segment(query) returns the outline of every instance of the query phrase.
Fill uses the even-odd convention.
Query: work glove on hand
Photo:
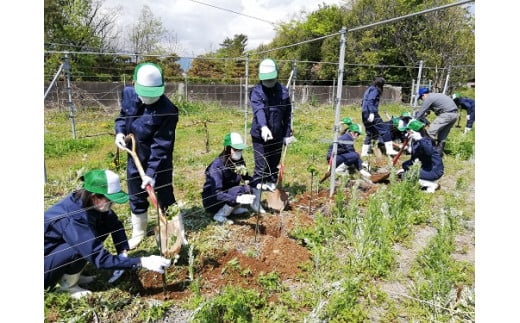
[[[422,139],[422,137],[420,133],[421,132],[417,132],[412,130],[410,132],[410,138],[411,138],[416,141],[418,141]]]
[[[164,268],[168,268],[171,264],[171,260],[160,256],[154,255],[150,256],[141,258],[141,263],[142,267],[146,268],[146,269],[160,273],[164,273]]]
[[[252,205],[255,199],[255,195],[253,194],[244,194],[237,196],[236,201],[237,203],[242,204],[247,204]]]
[[[370,113],[367,120],[368,122],[372,122],[374,121],[374,117],[375,117],[373,113]]]
[[[273,138],[272,134],[270,130],[267,126],[263,126],[261,129],[261,135],[262,139],[266,142],[269,140],[272,140]]]
[[[144,189],[145,189],[148,184],[153,188],[155,184],[155,180],[154,179],[150,177],[145,175],[142,180],[142,183],[141,188]]]
[[[117,133],[115,137],[115,143],[117,147],[124,150],[125,148],[126,150],[126,144],[124,139],[125,137],[125,135],[121,133]]]
[[[297,139],[293,136],[289,136],[291,137],[284,137],[283,140],[284,145],[288,146],[289,144],[297,141]]]

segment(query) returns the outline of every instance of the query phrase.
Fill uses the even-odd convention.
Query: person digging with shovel
[[[426,189],[427,192],[432,193],[439,188],[439,184],[436,182],[444,175],[444,165],[440,154],[435,148],[432,140],[425,129],[425,124],[418,120],[412,119],[406,127],[407,132],[412,142],[411,145],[411,158],[402,163],[402,168],[397,171],[396,175],[400,177],[405,176],[406,172],[411,168],[414,162],[418,160],[421,164],[419,175],[419,183],[422,188]]]
[[[273,192],[277,189],[278,178],[279,174],[278,165],[281,161],[283,146],[287,146],[296,140],[292,133],[291,123],[292,117],[292,107],[289,92],[286,86],[278,82],[278,66],[274,60],[268,58],[261,61],[259,65],[259,78],[260,82],[255,85],[251,91],[250,98],[253,114],[253,118],[250,133],[252,138],[252,142],[255,166],[250,185],[255,189],[256,199],[259,204],[262,189]]]
[[[372,140],[377,142],[380,136],[384,142],[385,154],[389,156],[395,156],[398,152],[394,150],[390,130],[382,119],[379,113],[379,108],[380,98],[383,92],[385,81],[384,77],[376,77],[372,83],[367,89],[363,95],[361,112],[362,120],[366,130],[366,136],[362,146],[361,157],[367,157],[371,149]]]
[[[349,168],[359,171],[362,177],[370,181],[371,174],[367,170],[363,169],[362,161],[359,154],[355,151],[354,142],[363,133],[359,124],[351,123],[341,136],[338,139],[337,149],[335,174],[342,176],[349,175]],[[332,155],[333,147],[333,143],[329,147],[326,158],[329,163]]]
[[[176,127],[178,122],[178,109],[164,94],[165,84],[161,68],[155,64],[146,62],[139,64],[135,67],[133,79],[134,86],[128,86],[123,89],[121,101],[121,110],[115,121],[115,143],[117,147],[123,150],[127,149],[125,138],[128,134],[133,134],[136,141],[136,150],[140,161],[145,172],[145,176],[141,178],[137,165],[130,155],[127,159],[127,175],[132,227],[132,236],[129,242],[130,249],[136,248],[147,234],[148,214],[149,203],[146,188],[149,185],[154,188],[158,203],[164,212],[170,206],[176,203],[173,187],[173,157]]]
[[[243,206],[249,206],[256,212],[265,213],[256,197],[253,193],[253,189],[248,183],[251,178],[248,173],[245,161],[242,155],[242,150],[249,147],[243,142],[242,136],[234,131],[225,135],[223,144],[224,148],[217,158],[214,159],[205,171],[205,175],[206,179],[201,193],[203,206],[208,213],[214,214],[213,219],[220,223],[232,224],[234,222],[227,217],[231,215],[239,215],[250,211]]]
[[[122,223],[115,212],[111,208],[112,203],[122,204],[128,202],[128,195],[121,189],[119,176],[110,170],[95,170],[85,173],[81,178],[83,182],[82,188],[74,191],[44,212],[44,289],[54,291],[59,282],[59,291],[69,292],[70,296],[77,299],[91,294],[91,291],[83,288],[78,285],[94,282],[94,277],[81,275],[88,261],[98,269],[111,269],[118,270],[144,268],[161,273],[171,265],[171,260],[155,255],[143,257],[127,257],[127,251],[129,247],[126,234]],[[104,248],[104,242],[110,234],[118,255],[114,255]]]

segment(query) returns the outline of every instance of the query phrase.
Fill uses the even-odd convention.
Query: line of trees
[[[246,52],[248,37],[242,33],[224,39],[217,50],[194,58],[187,75],[190,81],[235,83],[245,76],[246,53],[249,57],[249,78],[256,81],[257,65],[259,60],[267,56],[278,60],[281,70],[281,76],[287,78],[294,62],[297,62],[298,80],[304,80],[305,84],[328,85],[337,77],[339,46],[339,32],[343,26],[347,28],[344,80],[346,84],[365,84],[378,75],[384,76],[388,83],[407,84],[416,77],[420,60],[424,62],[423,79],[431,79],[434,88],[441,89],[449,71],[451,83],[461,84],[475,77],[475,18],[464,6],[455,6],[399,20],[395,22],[348,33],[349,28],[367,25],[451,3],[450,0],[404,1],[396,0],[345,0],[341,6],[324,4],[312,13],[301,12],[300,17],[278,24],[275,36],[271,43],[261,45],[256,49]],[[45,0],[44,18],[45,28],[45,76],[50,79],[58,68],[65,51],[70,51],[73,79],[90,80],[130,80],[135,63],[145,60],[158,62],[163,67],[166,79],[181,80],[185,77],[178,62],[180,58],[176,53],[179,49],[174,33],[165,29],[160,18],[154,16],[148,5],[143,7],[140,15],[132,26],[117,26],[116,21],[120,8],[103,8],[103,0]],[[131,53],[123,55],[115,54],[120,52]]]

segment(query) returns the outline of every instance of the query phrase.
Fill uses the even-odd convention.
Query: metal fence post
[[[336,159],[338,139],[339,128],[339,124],[341,105],[341,100],[343,79],[344,67],[345,54],[346,40],[346,27],[342,27],[341,31],[340,44],[340,53],[339,58],[338,77],[337,92],[335,100],[335,113],[334,132],[333,141],[332,160],[330,172],[330,188],[329,197],[333,197],[335,186],[335,177]]]
[[[74,115],[75,109],[72,102],[72,92],[70,76],[70,69],[71,71],[68,54],[66,52],[64,59],[64,67],[63,69],[65,73],[67,82],[68,101],[69,109],[69,117],[71,120],[72,133],[73,139],[76,139],[75,124],[75,117]]]

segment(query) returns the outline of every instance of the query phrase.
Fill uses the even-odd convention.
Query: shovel
[[[320,184],[324,182],[329,176],[330,178],[331,173],[332,161],[333,157],[332,155],[329,159],[328,167],[327,171],[320,180],[319,182]]]
[[[373,183],[378,183],[384,181],[388,179],[390,175],[390,172],[383,172],[385,173],[373,174],[372,174],[371,178],[370,178]],[[401,155],[406,148],[408,144],[410,138],[406,138],[399,151],[394,157],[392,161],[392,165],[395,166],[397,163]]]
[[[155,228],[155,232],[158,237],[159,248],[163,256],[173,258],[176,260],[178,259],[182,244],[187,244],[185,237],[182,215],[181,213],[170,221],[168,221],[163,210],[159,205],[154,191],[150,184],[145,188],[153,205],[157,209],[159,220],[158,228]],[[125,148],[124,150],[131,155],[138,170],[140,176],[142,179],[146,175],[143,168],[136,151],[136,144],[134,134],[130,134],[125,137],[125,141],[131,141],[131,145],[132,149]],[[168,248],[168,238],[170,234],[174,234],[176,236],[176,240],[174,244],[171,248]]]
[[[279,172],[277,184],[277,188],[272,192],[268,192],[266,200],[268,204],[268,207],[279,212],[283,211],[286,207],[288,203],[288,196],[286,192],[282,188],[281,190],[284,171],[284,163],[288,145],[285,145],[283,151],[279,168]]]
[[[394,156],[393,161],[393,166],[395,166],[401,155],[406,148],[409,142],[409,137],[407,137],[402,145],[400,150],[399,150],[398,154]]]

